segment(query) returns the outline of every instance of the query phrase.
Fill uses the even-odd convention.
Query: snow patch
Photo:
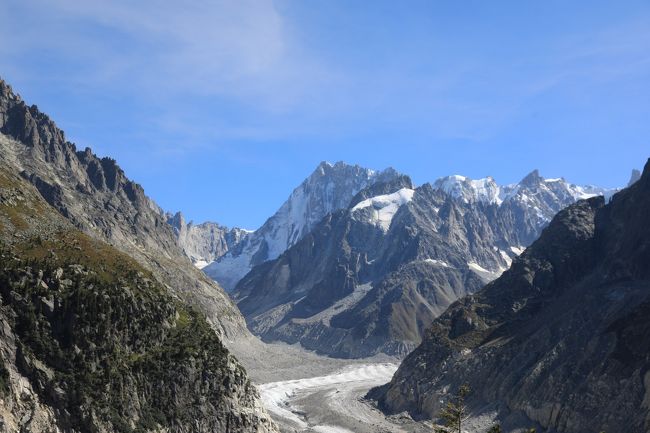
[[[525,248],[526,247],[521,246],[515,247],[517,246],[511,246],[510,249],[512,252],[518,256],[522,254],[524,252]]]
[[[570,190],[571,193],[576,200],[576,201],[579,200],[586,199],[594,197],[598,195],[603,195],[603,193],[601,193],[594,191],[590,191],[584,187],[576,186]]]
[[[381,228],[384,232],[388,231],[393,218],[399,207],[411,201],[416,190],[407,188],[403,188],[391,194],[376,196],[362,201],[356,205],[351,210],[353,213],[360,210],[370,208],[372,213],[367,221]]]
[[[500,188],[492,177],[488,177],[475,180],[459,175],[452,175],[437,180],[434,184],[434,187],[443,191],[447,194],[466,203],[473,202],[484,202],[490,204],[494,203],[498,205],[501,203],[500,194]]]
[[[450,265],[445,262],[440,260],[427,258],[424,261],[431,264],[443,267],[450,267]]]
[[[213,262],[208,262],[205,260],[199,259],[194,262],[194,266],[198,268],[198,269],[202,269],[207,266]]]
[[[468,266],[470,269],[479,273],[490,273],[492,272],[482,267],[478,264],[474,262],[468,262]]]
[[[507,252],[499,249],[498,251],[505,262],[508,268],[510,267],[512,263],[512,259],[508,254]]]
[[[491,271],[484,268],[478,264],[474,262],[468,262],[467,264],[470,270],[480,277],[480,278],[486,282],[492,281],[500,276],[506,269],[504,268],[500,268],[495,271]]]
[[[237,283],[242,278],[251,270],[251,257],[247,254],[243,254],[238,256],[234,256],[229,252],[216,261],[211,263],[203,268],[203,271],[211,278],[219,282],[222,287],[228,292],[234,290]]]

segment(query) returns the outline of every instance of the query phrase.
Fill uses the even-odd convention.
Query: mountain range
[[[230,228],[211,222],[207,222],[195,224],[191,221],[187,223],[181,211],[174,214],[168,213],[165,214],[167,222],[173,229],[177,237],[178,241],[184,252],[197,268],[202,269],[209,264],[219,259],[242,242],[251,232],[247,230],[239,228]]]
[[[243,236],[239,244],[230,245],[221,258],[204,268],[207,274],[235,288],[232,294],[252,331],[268,341],[300,342],[304,346],[329,355],[345,357],[364,357],[378,352],[404,356],[418,344],[426,327],[455,300],[478,289],[508,268],[512,260],[531,243],[559,210],[577,200],[598,195],[610,196],[615,190],[571,184],[563,179],[543,179],[535,169],[517,184],[500,186],[491,178],[474,180],[458,175],[445,177],[416,188],[408,177],[392,169],[376,172],[340,162],[335,164],[323,163],[295,190],[279,211],[257,231]]]
[[[274,259],[309,233],[318,222],[329,213],[346,206],[352,197],[360,190],[375,182],[379,182],[398,176],[394,169],[389,169],[380,172],[342,163],[331,164],[323,161],[311,175],[294,190],[282,206],[258,229],[242,238],[240,242],[219,258],[204,268],[205,273],[216,280],[228,291],[233,290],[238,281],[255,266],[269,260]]]
[[[381,183],[403,176],[391,167],[382,172],[340,162],[334,163],[322,162],[310,176],[296,188],[275,214],[268,219],[258,230],[252,231],[239,228],[229,228],[214,222],[194,223],[186,222],[181,212],[166,214],[166,218],[177,234],[179,244],[193,263],[222,285],[227,291],[231,291],[246,273],[257,265],[276,258],[312,230],[321,219],[331,212],[346,208],[353,196],[363,189],[377,183]],[[477,203],[498,204],[514,195],[525,183],[505,185],[498,185],[492,177],[474,180],[458,174],[437,179],[432,186],[466,203]],[[532,205],[542,205],[534,209],[543,224],[548,222],[563,204],[582,198],[598,195],[612,196],[616,189],[598,187],[593,185],[581,186],[569,183],[561,178],[547,180],[548,192],[540,191],[547,195]],[[533,184],[540,175],[535,169],[527,177]],[[535,228],[531,228],[528,243],[534,239],[537,232]],[[527,198],[520,194],[520,198]]]
[[[265,346],[252,338],[251,331],[266,341],[293,343],[332,357],[355,358],[385,354],[404,359],[391,382],[367,394],[387,414],[435,419],[465,384],[472,390],[466,399],[468,413],[481,431],[498,422],[508,432],[536,427],[549,432],[641,433],[650,431],[650,290],[650,160],[642,172],[634,170],[627,188],[621,190],[573,184],[562,178],[545,178],[535,169],[516,184],[500,185],[492,178],[474,179],[454,174],[420,186],[393,168],[377,171],[341,162],[322,162],[259,229],[251,231],[214,224],[187,222],[181,212],[166,213],[110,158],[100,158],[88,148],[79,151],[49,117],[24,101],[0,79],[0,431],[130,433],[149,431],[190,432],[277,433],[278,428],[261,405],[259,393],[229,347],[272,353],[279,346]]]
[[[463,384],[472,389],[466,400],[471,416],[498,422],[508,431],[538,424],[543,430],[571,433],[604,431],[614,433],[640,433],[650,431],[650,339],[650,225],[650,159],[641,175],[632,177],[629,187],[615,194],[608,203],[601,196],[580,201],[559,212],[535,242],[514,260],[510,269],[479,291],[452,304],[427,330],[423,341],[404,361],[390,383],[371,392],[384,410],[394,414],[407,410],[415,416],[437,417],[443,407]]]

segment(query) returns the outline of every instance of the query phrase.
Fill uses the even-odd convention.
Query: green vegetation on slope
[[[113,431],[131,433],[166,429],[171,432],[186,431],[190,426],[197,431],[251,431],[262,420],[242,409],[253,407],[256,394],[242,367],[234,361],[202,314],[176,300],[150,273],[131,258],[105,243],[94,239],[74,229],[46,204],[32,187],[10,172],[0,170],[0,317],[8,323],[16,339],[16,368],[30,383],[43,402],[54,409],[60,429],[88,432]],[[0,358],[0,393],[10,392],[10,378],[4,360]]]
[[[201,314],[177,304],[133,262],[104,245],[93,249],[95,242],[78,233],[63,233],[54,240],[30,239],[11,251],[5,247],[0,254],[0,289],[4,311],[11,310],[12,327],[19,338],[19,362],[29,378],[33,378],[38,392],[52,406],[65,408],[69,414],[67,421],[71,427],[84,430],[95,418],[124,432],[153,429],[157,425],[169,425],[185,421],[193,412],[186,409],[196,403],[194,399],[227,394],[230,377],[227,352]],[[188,400],[179,405],[176,400],[179,386],[186,388]],[[234,379],[245,381],[243,371],[237,371]],[[134,413],[139,413],[139,420],[135,425],[131,422]],[[195,378],[195,383],[185,383],[188,378]]]

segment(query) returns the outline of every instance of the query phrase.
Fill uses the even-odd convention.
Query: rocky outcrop
[[[203,314],[174,298],[153,273],[137,261],[102,241],[83,234],[46,202],[39,191],[16,174],[14,168],[0,162],[0,395],[0,431],[45,433],[62,432],[122,433],[156,431],[181,433],[192,432],[274,433],[278,430],[260,405],[257,392],[248,379],[245,371],[229,353]]]
[[[64,133],[34,105],[29,106],[0,79],[0,159],[34,185],[48,202],[79,229],[92,236],[108,242],[136,259],[155,274],[176,295],[205,312],[210,322],[224,337],[233,338],[247,334],[244,321],[237,309],[219,286],[193,266],[178,244],[173,229],[166,221],[164,213],[144,192],[141,186],[129,179],[112,158],[98,158],[89,148],[79,152],[73,143],[66,141]]]
[[[238,228],[230,228],[211,222],[206,222],[195,225],[191,220],[188,224],[180,211],[175,214],[167,214],[167,221],[173,228],[178,240],[180,246],[195,266],[201,269],[210,263],[218,259],[238,245],[247,236],[252,232]]]
[[[292,192],[290,196],[275,214],[268,219],[259,229],[247,236],[218,260],[204,268],[205,273],[216,280],[228,291],[233,290],[239,280],[255,266],[274,259],[305,236],[328,214],[337,210],[346,208],[355,194],[373,184],[386,182],[400,175],[391,168],[378,172],[355,165],[350,165],[340,162],[333,164],[322,162],[310,176]]]
[[[579,202],[560,212],[532,245],[512,265],[503,275],[478,292],[455,303],[432,324],[420,346],[405,359],[390,384],[374,392],[382,407],[389,412],[409,411],[417,416],[436,417],[445,401],[461,384],[468,383],[473,391],[468,400],[474,416],[493,410],[506,425],[517,414],[522,414],[548,431],[575,433],[590,431],[606,431],[612,433],[642,433],[650,430],[649,386],[650,346],[647,336],[650,331],[650,206],[650,165],[649,161],[640,179],[614,196],[608,204],[600,197]]]
[[[641,176],[641,172],[639,170],[635,169],[633,169],[627,186],[630,186],[639,180]]]

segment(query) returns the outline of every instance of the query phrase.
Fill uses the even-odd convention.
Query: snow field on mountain
[[[392,220],[399,207],[411,201],[416,190],[407,188],[403,188],[391,194],[375,196],[362,201],[352,208],[351,213],[362,209],[371,208],[372,212],[368,221],[369,222],[378,226],[385,232],[389,229]]]

